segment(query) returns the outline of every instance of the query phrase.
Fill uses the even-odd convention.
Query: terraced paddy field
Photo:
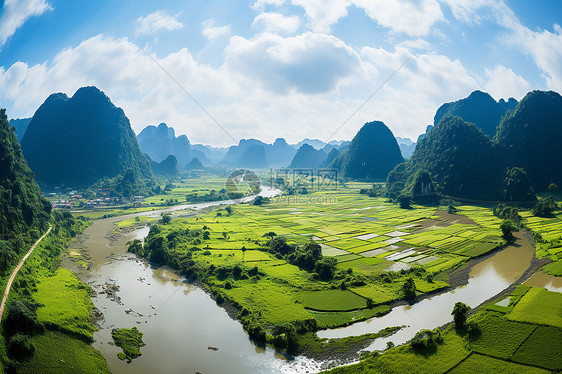
[[[329,373],[401,373],[406,372],[451,373],[549,373],[562,371],[562,331],[555,319],[562,307],[562,294],[525,286],[518,286],[506,300],[495,301],[485,306],[469,319],[468,324],[473,326],[473,333],[469,334],[466,329],[456,330],[452,324],[441,332],[434,333],[442,339],[437,338],[421,347],[414,348],[409,344],[387,350],[384,354],[373,353],[367,356],[358,364],[329,371]],[[544,302],[536,308],[542,308],[542,313],[535,309],[528,309],[539,296]],[[537,313],[542,314],[541,318],[533,318]],[[501,311],[497,307],[499,303],[502,307]]]

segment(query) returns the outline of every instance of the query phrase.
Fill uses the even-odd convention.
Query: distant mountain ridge
[[[111,178],[117,175],[123,175],[127,170],[142,178],[150,178],[152,174],[148,159],[142,154],[129,121],[122,109],[115,106],[105,94],[94,86],[80,88],[71,98],[62,93],[51,94],[33,115],[21,143],[24,155],[39,182],[49,186],[66,186],[77,187],[89,185],[103,178]]]
[[[15,128],[15,132],[18,140],[20,143],[24,135],[31,120],[31,118],[24,118],[22,119],[18,118],[16,119],[10,119],[9,124]]]
[[[298,150],[291,162],[288,168],[295,169],[302,169],[319,168],[323,163],[326,159],[327,155],[322,149],[316,149],[312,146],[305,142]]]
[[[151,125],[144,128],[137,136],[137,140],[142,151],[147,154],[156,162],[161,162],[170,155],[175,156],[179,167],[183,169],[192,159],[196,157],[206,163],[208,163],[207,159],[204,153],[192,147],[186,135],[175,136],[175,131],[172,127],[168,127],[165,123],[160,123],[158,127]]]

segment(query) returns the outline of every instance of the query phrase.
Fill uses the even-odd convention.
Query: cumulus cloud
[[[366,99],[372,93],[407,60],[406,64],[396,72],[395,76],[385,85],[381,89],[357,116],[356,124],[375,119],[383,120],[391,129],[395,136],[414,137],[423,132],[426,126],[432,123],[435,112],[442,103],[465,97],[471,92],[479,87],[476,82],[465,68],[460,61],[451,59],[442,55],[428,53],[411,55],[409,51],[402,47],[397,47],[392,50],[381,48],[363,47],[360,53],[363,63],[373,67],[370,79],[366,79],[362,84],[362,88],[354,87]]]
[[[231,31],[230,30],[230,25],[220,26],[215,26],[215,22],[212,18],[207,20],[202,23],[203,30],[202,28],[202,33],[207,39],[212,40],[218,39],[218,38],[230,35]]]
[[[485,75],[488,80],[485,86],[486,91],[492,95],[497,101],[501,98],[507,99],[513,97],[519,100],[523,98],[525,94],[531,90],[531,87],[528,81],[508,68],[502,65],[497,65],[491,69],[485,68]]]
[[[170,16],[163,11],[159,10],[144,17],[139,17],[137,20],[137,26],[136,31],[137,35],[143,35],[156,34],[159,32],[164,30],[171,31],[183,28],[184,24],[177,20],[177,16]]]
[[[297,31],[301,24],[301,19],[297,16],[285,16],[281,13],[269,12],[264,12],[266,13],[261,13],[253,19],[252,26],[255,28],[261,28],[263,31],[273,33],[280,33],[293,34]]]
[[[516,15],[509,7],[504,0],[474,0],[469,2],[460,0],[441,0],[449,6],[456,18],[470,24],[478,23],[485,17],[493,20],[505,29],[506,33],[500,37],[500,41],[517,48],[522,52],[530,56],[541,71],[548,88],[562,92],[562,63],[562,28],[557,24],[553,24],[553,30],[532,30],[523,25]],[[522,80],[515,80],[519,82],[519,87],[524,87]]]
[[[64,92],[71,95],[81,86],[94,85],[105,91],[115,104],[122,107],[137,133],[147,125],[165,122],[176,128],[178,134],[185,133],[195,143],[230,145],[233,140],[203,112],[168,75],[173,77],[236,139],[253,137],[272,142],[280,135],[292,143],[311,136],[326,140],[410,54],[405,48],[386,49],[366,48],[356,51],[335,37],[310,32],[292,37],[263,33],[251,39],[234,36],[226,49],[224,63],[217,67],[201,64],[186,48],[160,57],[124,38],[112,38],[99,35],[83,41],[79,45],[61,51],[49,62],[34,65],[18,62],[6,68],[0,68],[0,100],[6,103],[11,117],[29,117],[52,92]],[[428,53],[414,56],[352,120],[334,138],[351,139],[363,123],[377,119],[385,122],[397,136],[415,137],[430,123],[437,108],[441,103],[466,96],[477,86],[460,62]]]
[[[31,17],[40,15],[47,11],[52,9],[48,3],[44,0],[5,0],[0,16],[0,47],[4,46],[7,41],[16,31],[20,27]]]
[[[351,75],[359,66],[359,58],[352,48],[348,46],[341,40],[331,36],[307,32],[294,37],[283,38],[277,35],[268,33],[261,34],[253,39],[248,39],[238,36],[232,38],[229,45],[226,49],[226,65],[231,69],[238,71],[255,78],[266,88],[275,92],[284,93],[294,90],[303,93],[313,94],[326,92],[334,89],[341,80]]]

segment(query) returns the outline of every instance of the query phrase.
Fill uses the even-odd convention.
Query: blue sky
[[[531,89],[550,89],[562,92],[562,5],[558,0],[415,0],[315,0],[191,1],[102,0],[96,1],[30,0],[7,0],[0,3],[0,107],[6,107],[11,118],[31,116],[51,92],[64,92],[70,96],[81,86],[94,85],[104,91],[115,104],[123,108],[137,133],[148,124],[168,123],[196,143],[228,146],[242,138],[256,138],[271,142],[279,136],[296,143],[303,138],[351,139],[363,123],[374,120],[383,120],[396,136],[416,138],[432,120],[439,104],[465,97],[475,89],[487,91],[496,99],[514,97],[519,100]]]

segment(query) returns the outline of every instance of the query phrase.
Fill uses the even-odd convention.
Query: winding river
[[[236,374],[259,373],[296,373],[320,371],[320,364],[302,357],[290,358],[278,353],[272,348],[256,346],[247,336],[240,323],[230,318],[225,310],[221,308],[199,287],[186,283],[175,274],[162,268],[156,269],[134,255],[127,253],[127,242],[134,239],[143,239],[148,233],[148,227],[139,228],[124,235],[114,235],[115,224],[122,220],[137,216],[159,217],[163,212],[175,212],[180,215],[191,214],[199,210],[223,204],[237,203],[234,200],[208,203],[192,204],[105,219],[97,220],[77,239],[82,251],[90,257],[91,269],[86,271],[67,259],[63,263],[72,270],[85,282],[91,285],[97,294],[92,300],[95,306],[105,317],[99,321],[100,330],[94,334],[95,342],[93,346],[103,354],[111,371],[115,373],[229,373]],[[116,358],[120,349],[114,345],[111,336],[111,329],[136,326],[143,334],[145,346],[141,348],[142,355],[128,364]],[[274,196],[278,190],[263,189],[261,196]]]
[[[76,272],[80,279],[89,284],[98,294],[92,298],[94,304],[105,316],[100,322],[100,330],[94,334],[94,347],[104,355],[112,373],[201,373],[205,374],[288,373],[318,372],[323,364],[303,357],[289,358],[270,348],[257,346],[249,340],[240,323],[232,319],[201,289],[185,282],[175,274],[163,269],[154,269],[144,261],[126,252],[128,240],[142,239],[148,234],[148,227],[139,228],[124,235],[114,235],[115,223],[136,216],[158,217],[162,212],[174,212],[179,215],[192,214],[198,210],[233,202],[229,201],[186,205],[94,221],[79,239],[83,252],[89,256],[92,264],[90,270],[79,269],[74,262],[64,261],[65,266]],[[452,320],[450,313],[455,302],[462,301],[473,307],[499,293],[520,277],[528,267],[533,256],[533,250],[528,241],[519,235],[517,243],[474,266],[467,285],[422,301],[411,306],[399,306],[383,317],[375,318],[343,328],[319,331],[319,337],[336,338],[379,331],[387,326],[408,325],[391,337],[374,340],[369,350],[385,349],[387,340],[399,344],[406,342],[420,329],[437,327]],[[142,356],[129,363],[116,358],[120,349],[112,344],[111,329],[136,326],[144,335],[145,346],[141,348]],[[261,195],[273,197],[278,191],[265,189]],[[537,280],[535,285],[545,287],[551,279]]]

